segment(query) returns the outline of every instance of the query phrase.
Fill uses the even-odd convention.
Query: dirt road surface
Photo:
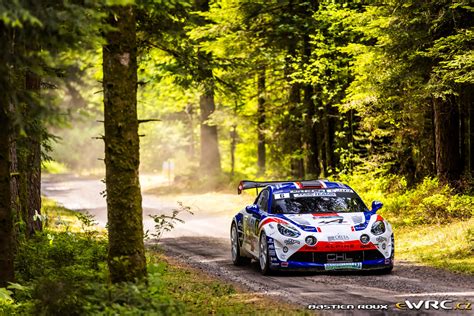
[[[229,227],[233,214],[249,201],[250,197],[237,197],[231,194],[215,193],[200,195],[186,194],[159,197],[145,193],[143,197],[144,219],[145,230],[153,231],[154,223],[149,214],[170,214],[180,201],[192,208],[194,215],[186,214],[181,217],[185,220],[184,224],[178,224],[173,231],[165,233],[159,244],[167,254],[217,277],[237,284],[255,293],[264,294],[299,305],[304,308],[310,304],[332,304],[360,305],[388,305],[388,310],[373,311],[355,310],[344,311],[340,310],[325,311],[324,314],[356,315],[375,314],[379,315],[408,312],[395,307],[396,303],[417,303],[428,300],[450,301],[446,305],[455,307],[457,303],[474,303],[474,277],[417,265],[409,262],[396,261],[394,271],[389,275],[370,275],[358,273],[282,273],[272,276],[260,276],[257,262],[245,267],[236,267],[232,265],[230,254]],[[105,226],[107,220],[105,199],[100,194],[106,187],[100,180],[72,176],[45,176],[42,185],[43,194],[70,209],[80,211],[87,211],[94,215],[100,226]],[[411,314],[427,314],[474,315],[473,311],[456,310],[446,311],[422,308],[421,311],[411,311]],[[156,185],[163,184],[163,179],[158,176],[142,176],[141,180],[143,192]]]

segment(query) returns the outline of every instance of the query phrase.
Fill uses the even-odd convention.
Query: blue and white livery
[[[338,270],[377,270],[383,273],[390,273],[393,268],[394,252],[394,239],[391,225],[376,212],[382,207],[382,202],[374,201],[370,211],[354,190],[345,184],[323,180],[312,180],[310,181],[281,181],[265,182],[241,181],[238,190],[239,195],[243,190],[254,188],[262,188],[254,203],[241,210],[233,219],[230,230],[232,257],[234,265],[248,264],[253,259],[258,260],[263,274],[267,274],[274,270],[292,270],[301,269],[325,271]]]

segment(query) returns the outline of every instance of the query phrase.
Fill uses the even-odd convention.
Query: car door
[[[247,238],[248,251],[252,253],[253,255],[258,256],[258,245],[259,233],[258,229],[262,215],[268,211],[268,203],[269,193],[268,189],[264,189],[259,195],[255,202],[255,203],[259,210],[257,214],[248,212],[244,219],[244,226],[245,234]]]

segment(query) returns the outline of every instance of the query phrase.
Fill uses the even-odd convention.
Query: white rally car
[[[244,190],[254,188],[263,188],[253,204],[246,207],[233,218],[230,231],[232,255],[232,259],[235,265],[249,264],[252,259],[258,260],[263,274],[267,274],[274,270],[295,270],[299,269],[328,271],[329,270],[377,270],[382,273],[390,273],[393,268],[394,258],[394,239],[391,225],[376,212],[382,207],[382,202],[374,201],[370,211],[354,190],[345,184],[323,180],[312,180],[310,181],[279,181],[265,182],[241,181],[238,190],[239,194]]]

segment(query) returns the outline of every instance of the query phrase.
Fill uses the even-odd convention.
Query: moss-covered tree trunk
[[[265,112],[265,104],[266,100],[265,96],[266,84],[266,79],[265,68],[263,67],[259,71],[257,81],[258,98],[257,121],[258,144],[257,151],[257,158],[258,174],[262,176],[265,172],[266,166],[266,150],[265,127],[266,116]]]
[[[41,214],[41,137],[43,132],[43,128],[37,119],[30,120],[29,116],[29,109],[34,108],[34,104],[26,107],[24,116],[27,121],[25,129],[26,135],[20,137],[18,144],[18,164],[20,187],[20,203],[22,218],[26,226],[26,235],[30,236],[34,235],[35,231],[40,231],[42,228],[42,222],[34,219],[36,213]],[[25,77],[25,88],[30,94],[30,102],[37,102],[41,82],[40,77],[27,70]]]
[[[104,101],[105,149],[106,181],[109,241],[108,258],[109,271],[112,282],[132,281],[146,276],[146,269],[143,236],[142,201],[139,180],[139,143],[136,94],[137,90],[137,73],[135,8],[129,5],[112,7],[108,23],[117,30],[106,33],[105,38],[107,43],[103,48],[103,79]]]

